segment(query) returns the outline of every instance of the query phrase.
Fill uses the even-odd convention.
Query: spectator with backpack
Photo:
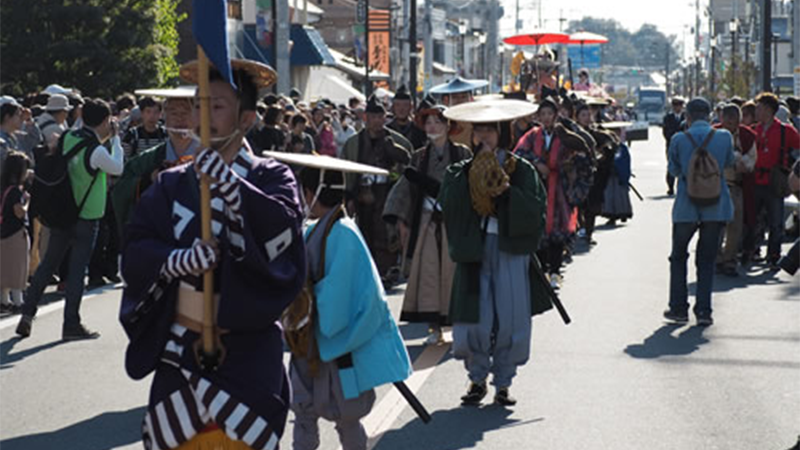
[[[85,125],[81,130],[71,130],[62,136],[55,151],[38,165],[33,195],[34,200],[39,196],[39,212],[42,220],[51,230],[48,248],[33,277],[27,292],[21,318],[15,333],[24,338],[30,335],[33,318],[47,283],[68,250],[71,249],[62,334],[64,340],[91,339],[99,337],[98,333],[90,331],[82,324],[79,311],[84,289],[84,277],[91,255],[98,228],[98,221],[104,216],[107,199],[107,175],[120,175],[123,170],[123,152],[117,132],[116,122],[112,122],[110,106],[104,101],[99,99],[90,99],[85,102],[83,117]],[[109,140],[113,149],[109,152],[104,143]]]
[[[670,257],[670,282],[669,307],[664,313],[664,318],[671,322],[687,323],[689,310],[687,280],[688,246],[695,233],[700,232],[696,253],[697,287],[694,311],[698,325],[707,326],[713,324],[711,300],[716,257],[720,244],[720,235],[726,224],[733,219],[734,208],[727,185],[721,171],[734,165],[733,140],[731,134],[725,129],[714,130],[708,122],[712,107],[706,99],[698,97],[690,101],[687,106],[687,130],[673,135],[669,149],[669,173],[678,180],[676,198],[673,206],[672,249]]]
[[[44,143],[48,148],[53,149],[57,143],[61,135],[69,129],[67,121],[69,112],[72,108],[67,97],[61,94],[53,94],[48,98],[44,113],[37,117],[37,125],[41,131]]]
[[[2,295],[0,302],[3,311],[16,312],[22,305],[22,292],[26,286],[28,275],[28,261],[29,245],[27,227],[27,211],[29,195],[25,190],[25,185],[28,175],[31,162],[25,154],[15,151],[10,151],[7,156],[3,167],[1,184],[2,192],[2,197],[0,201],[0,291]],[[9,293],[12,297],[9,303]]]

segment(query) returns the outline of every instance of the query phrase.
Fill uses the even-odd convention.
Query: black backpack
[[[80,204],[76,204],[69,175],[68,165],[70,160],[85,149],[94,149],[99,143],[94,136],[81,130],[77,132],[82,139],[75,147],[65,154],[63,153],[64,137],[72,131],[64,132],[59,140],[55,151],[43,154],[37,159],[31,191],[31,205],[32,215],[38,216],[42,224],[50,228],[66,229],[77,223],[80,214],[97,179],[99,171],[95,172],[93,179]],[[92,152],[88,151],[85,155],[87,162]]]

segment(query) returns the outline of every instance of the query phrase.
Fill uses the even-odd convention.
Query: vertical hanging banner
[[[274,32],[273,25],[274,21],[272,16],[273,10],[273,0],[257,0],[256,7],[256,39],[259,45],[264,49],[271,47],[274,41]]]
[[[227,2],[223,0],[208,0],[204,1],[194,0],[193,5],[193,18],[192,29],[195,40],[201,46],[207,57],[224,78],[236,89],[236,85],[233,79],[230,62],[228,46],[228,38],[226,28],[227,22]]]
[[[371,69],[382,72],[387,74],[391,73],[390,53],[391,35],[391,13],[387,10],[370,10],[368,15],[369,25],[369,60]],[[387,89],[389,85],[385,82],[375,83]]]

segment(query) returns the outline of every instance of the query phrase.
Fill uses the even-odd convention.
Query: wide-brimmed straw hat
[[[263,88],[273,85],[277,80],[277,74],[270,66],[256,61],[240,59],[231,59],[231,68],[233,72],[241,70],[247,73],[252,79],[257,88]],[[198,84],[198,73],[199,62],[195,60],[183,64],[180,68],[180,77],[185,81],[191,84]]]
[[[158,97],[167,99],[172,98],[193,98],[195,95],[197,87],[195,86],[180,86],[176,88],[162,88],[142,89],[138,89],[134,91],[135,94],[141,96],[147,96]]]
[[[390,172],[381,168],[351,161],[318,154],[306,154],[270,151],[264,151],[263,155],[287,164],[313,168],[321,170],[336,171],[346,173],[353,173],[370,174],[388,176]]]
[[[466,79],[459,77],[457,77],[450,81],[450,82],[438,85],[430,89],[429,93],[440,95],[470,92],[483,88],[489,85],[488,80]]]
[[[503,99],[466,103],[449,108],[444,114],[445,117],[451,120],[459,122],[476,123],[488,123],[512,121],[516,119],[534,114],[537,110],[537,105],[527,101]]]

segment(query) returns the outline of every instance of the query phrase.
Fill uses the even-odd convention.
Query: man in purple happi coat
[[[143,438],[146,448],[159,449],[174,448],[202,437],[205,432],[224,432],[227,438],[255,449],[275,449],[283,431],[290,400],[289,382],[282,360],[282,330],[278,322],[283,311],[296,297],[305,279],[305,251],[302,234],[302,211],[296,182],[290,168],[274,160],[254,157],[244,137],[255,120],[257,89],[274,80],[274,72],[265,66],[248,61],[232,60],[236,90],[213,69],[210,76],[212,148],[199,153],[194,162],[163,172],[142,197],[126,230],[122,267],[125,283],[120,319],[130,340],[126,355],[126,369],[131,377],[138,380],[154,372],[148,408],[143,422]],[[223,356],[214,370],[199,365],[195,347],[199,345],[203,313],[202,274],[212,268],[214,273],[216,325]],[[212,241],[201,241],[199,173],[212,177]],[[183,78],[196,78],[196,65],[189,64],[182,69]]]

